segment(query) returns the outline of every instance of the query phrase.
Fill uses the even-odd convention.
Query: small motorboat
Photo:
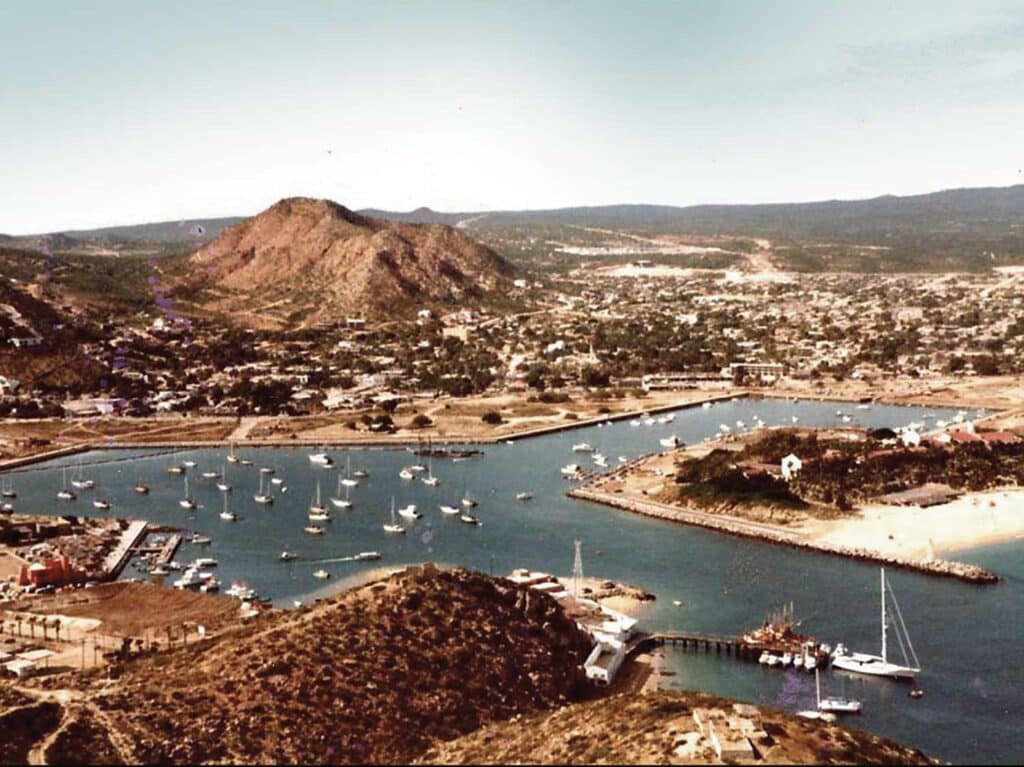
[[[411,480],[415,477],[409,468],[403,468],[399,473],[399,477],[403,480]]]
[[[515,495],[517,501],[528,501],[532,499],[533,495],[528,492],[520,492]]]
[[[575,444],[571,447],[573,452],[593,452],[596,450],[588,443],[584,442]]]
[[[408,504],[408,505],[398,510],[399,515],[407,519],[415,520],[421,518],[422,514],[418,512],[416,504]]]
[[[281,552],[279,559],[281,561],[292,561],[296,559],[296,555],[292,552],[286,550]]]
[[[93,507],[100,510],[108,510],[111,508],[110,504],[106,500],[100,499],[95,499],[92,503]]]
[[[183,461],[183,466],[187,468],[192,468],[196,467],[197,463],[195,460],[187,460]]]
[[[355,557],[356,560],[364,561],[377,560],[381,558],[381,553],[374,551],[359,552]]]
[[[201,476],[206,479],[214,479],[219,477],[218,472],[214,471],[206,471],[201,474]]]
[[[150,487],[143,483],[135,484],[134,491],[138,494],[144,495],[150,493]]]
[[[322,535],[324,532],[324,528],[314,525],[310,525],[303,528],[306,533],[312,535]]]
[[[456,515],[460,513],[460,509],[457,507],[446,505],[442,505],[439,507],[442,514],[451,515]]]
[[[330,576],[329,572],[323,569],[319,569],[313,572],[313,577],[320,579],[328,579]]]
[[[464,523],[474,525],[479,525],[479,521],[477,517],[467,512],[460,515],[459,520]]]

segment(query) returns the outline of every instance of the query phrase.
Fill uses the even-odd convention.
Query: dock
[[[104,563],[105,579],[114,580],[119,576],[127,562],[133,553],[137,544],[146,533],[148,525],[147,521],[133,520],[123,532],[119,543],[107,556]]]
[[[800,650],[799,644],[782,644],[746,641],[742,638],[705,634],[681,633],[658,633],[650,636],[648,640],[650,644],[660,646],[669,645],[702,650],[719,654],[733,655],[736,659],[757,661],[763,652],[781,655],[786,652],[799,654]],[[819,649],[813,653],[819,668],[826,668],[830,656]]]

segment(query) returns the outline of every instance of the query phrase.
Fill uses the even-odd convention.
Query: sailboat
[[[820,695],[820,684],[817,669],[816,672],[816,706],[814,710],[806,710],[797,712],[797,716],[809,719],[815,719],[828,722],[835,722],[837,718],[835,714],[829,711],[823,710],[821,707],[822,701]]]
[[[79,458],[77,465],[76,471],[71,481],[72,486],[79,489],[89,489],[93,488],[95,484],[93,480],[83,478],[81,457]]]
[[[384,532],[395,534],[402,534],[406,533],[406,529],[401,525],[396,522],[395,511],[394,496],[391,500],[390,522],[383,525]]]
[[[179,502],[179,506],[187,510],[194,510],[198,507],[196,501],[190,496],[187,475],[184,478],[184,497]]]
[[[881,586],[881,656],[861,653],[838,652],[831,662],[834,668],[867,675],[892,677],[898,679],[913,679],[920,670],[920,666],[893,592],[891,587],[887,587],[884,568],[880,568]],[[886,592],[891,596],[896,620],[893,626],[904,657],[904,662],[908,664],[912,661],[913,665],[901,665],[889,662],[887,652],[887,641],[888,619],[886,607]]]
[[[330,521],[330,516],[329,510],[322,504],[321,497],[321,489],[319,481],[317,483],[315,499],[309,508],[308,516],[310,520],[319,521]]]
[[[824,711],[836,713],[860,713],[862,706],[861,701],[850,699],[845,697],[845,677],[843,680],[843,688],[844,692],[842,696],[834,696],[821,698],[820,691],[819,671],[816,667],[815,671],[816,693],[818,701],[817,706],[819,711]]]
[[[226,457],[227,462],[234,463],[239,463],[239,457],[235,454],[234,449],[234,443],[232,443],[229,450],[229,453]]]
[[[12,481],[5,479],[2,488],[0,488],[0,497],[11,499],[17,498],[17,492],[13,488]]]
[[[232,491],[232,486],[227,482],[226,469],[226,463],[222,468],[221,481],[216,484],[218,490],[223,493],[227,493]]]
[[[349,498],[350,485],[346,485],[344,479],[339,475],[338,485],[336,491],[336,496],[331,498],[331,502],[336,508],[345,509],[350,509],[353,505]],[[345,488],[345,493],[344,498],[341,498],[341,490],[343,485]]]
[[[260,487],[258,493],[253,496],[255,502],[262,504],[272,504],[274,500],[273,496],[269,491],[269,489],[265,489],[264,477],[265,475],[261,469],[260,482]]]
[[[57,493],[57,498],[61,500],[73,500],[77,497],[74,492],[68,489],[67,484],[67,471],[66,466],[62,468],[62,488]]]
[[[341,480],[341,484],[347,487],[354,487],[359,485],[358,480],[352,478],[350,456],[348,456],[346,462],[346,476]]]
[[[428,476],[422,479],[422,482],[426,485],[433,487],[440,484],[440,479],[436,477],[432,474],[432,459],[428,457]]]
[[[237,515],[228,509],[228,497],[225,493],[223,497],[223,509],[220,515],[220,519],[227,521],[237,521]]]

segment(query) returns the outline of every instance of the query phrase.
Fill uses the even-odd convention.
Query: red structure
[[[41,561],[31,564],[23,564],[20,569],[18,581],[18,586],[43,586],[48,585],[61,586],[84,580],[86,575],[72,565],[67,555],[62,554],[56,558],[45,558]]]

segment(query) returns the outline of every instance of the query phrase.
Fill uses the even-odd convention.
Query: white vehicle
[[[851,653],[843,648],[842,653],[838,647],[832,661],[833,668],[868,675],[889,677],[899,679],[913,679],[920,670],[920,665],[906,629],[899,607],[891,588],[887,588],[884,568],[881,569],[881,656],[859,653]],[[887,655],[887,640],[888,618],[886,608],[886,597],[887,591],[892,600],[896,619],[893,626],[903,652],[905,666],[889,662]]]

